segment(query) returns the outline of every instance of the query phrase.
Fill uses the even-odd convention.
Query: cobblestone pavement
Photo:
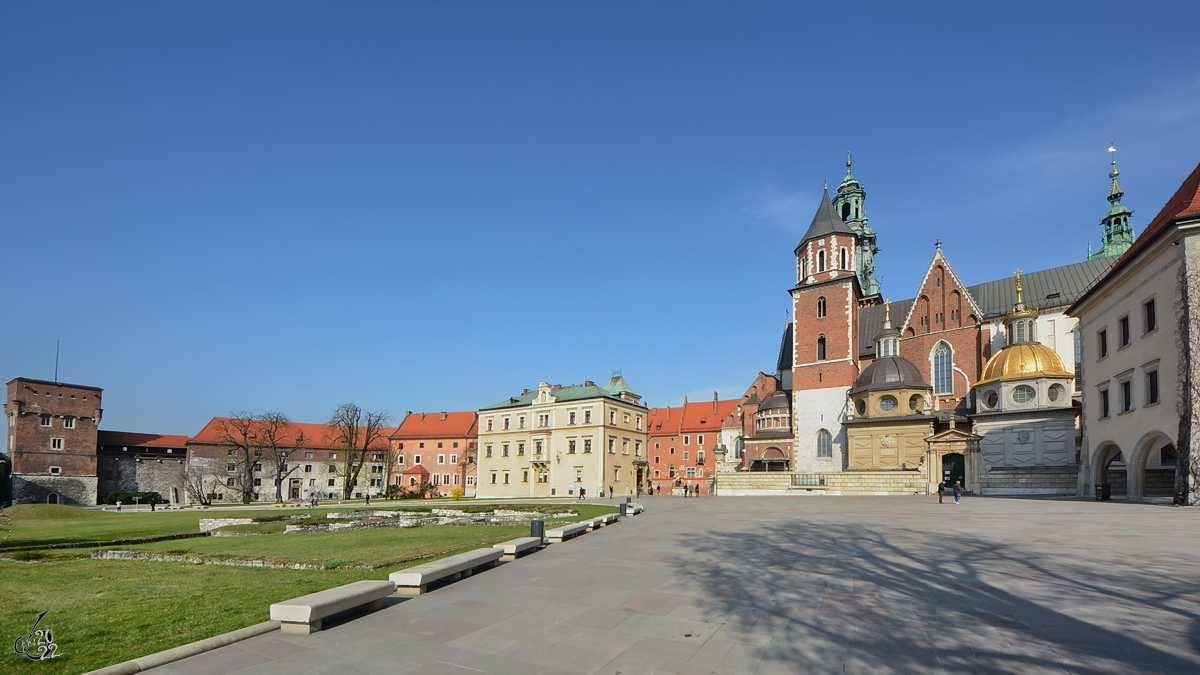
[[[600,674],[604,675],[754,673],[1200,673],[1200,509],[1130,503],[965,497],[961,506],[937,503],[936,497],[708,497],[695,499],[645,497],[646,513],[435,591],[341,623],[307,637],[271,633],[150,671],[160,675],[256,674]]]

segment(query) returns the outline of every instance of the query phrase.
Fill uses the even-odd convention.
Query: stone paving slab
[[[795,673],[1052,673],[1056,674],[1200,673],[1200,509],[1056,499],[965,498],[961,506],[938,505],[935,497],[724,498],[645,498],[646,513],[425,594],[306,636],[270,633],[150,671],[159,675],[369,675],[375,673],[605,675],[709,675]]]

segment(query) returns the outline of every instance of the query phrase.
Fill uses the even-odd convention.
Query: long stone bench
[[[281,622],[280,629],[282,633],[307,634],[321,630],[323,619],[339,612],[355,608],[366,610],[378,609],[382,607],[383,599],[392,594],[396,585],[391,581],[364,580],[270,605],[270,618]]]
[[[507,561],[511,561],[541,546],[543,542],[541,537],[524,537],[493,545],[493,548],[501,550],[503,554],[500,560]]]
[[[639,503],[628,503],[626,509],[627,515],[635,515],[640,513],[644,511],[644,506]]]
[[[395,583],[397,595],[414,596],[427,592],[430,584],[437,581],[456,581],[483,569],[491,568],[504,554],[498,547],[474,550],[403,570],[391,573],[388,578]]]
[[[619,514],[614,513],[612,514],[608,514],[603,517],[605,525],[612,524],[618,522],[620,518]]]
[[[568,539],[581,535],[589,530],[590,521],[584,521],[575,523],[551,530],[546,531],[546,539],[552,543],[560,543]]]
[[[601,516],[583,522],[587,524],[588,531],[594,531],[606,525],[605,517]]]

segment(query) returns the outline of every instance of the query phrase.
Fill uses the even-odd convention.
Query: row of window
[[[705,453],[702,449],[696,452],[696,460],[697,464],[705,464]],[[682,454],[682,458],[685,462],[689,460],[689,452],[685,450]],[[655,454],[654,459],[654,464],[661,464],[661,456]],[[671,454],[674,454],[674,448],[671,448]]]
[[[447,455],[438,453],[436,463],[440,465],[445,464],[458,464],[458,454],[450,454],[447,462]],[[412,465],[418,465],[422,464],[422,455],[415,453],[412,457]],[[397,464],[403,465],[406,464],[406,456],[400,453],[397,457]]]
[[[1143,367],[1142,388],[1144,407],[1160,403],[1159,380],[1159,372],[1156,363]],[[1118,376],[1116,385],[1118,410],[1118,414],[1129,412],[1135,409],[1134,400],[1134,384],[1131,372],[1122,376]],[[1108,418],[1111,414],[1110,384],[1106,382],[1100,385],[1097,407],[1098,418]]]
[[[40,427],[53,427],[53,416],[49,414],[42,414],[40,417]],[[76,418],[72,417],[62,417],[63,428],[70,429],[74,429],[76,426]],[[10,417],[10,423],[13,418]]]
[[[546,428],[551,426],[551,413],[538,413],[536,423],[536,428]],[[623,413],[623,422],[628,425],[632,419],[638,431],[642,428],[643,420],[642,415],[632,415],[628,413]],[[573,425],[578,424],[578,411],[568,411],[567,425]],[[511,430],[512,418],[508,416],[501,418],[502,431]],[[582,424],[592,424],[592,409],[584,409]],[[518,415],[517,420],[517,429],[526,429],[526,415]],[[487,432],[494,431],[494,418],[487,418],[485,422]],[[617,410],[610,410],[609,423],[617,424]]]
[[[1156,301],[1152,298],[1142,303],[1141,316],[1143,337],[1157,330]],[[1117,350],[1121,349],[1131,344],[1131,317],[1127,314],[1117,319]],[[1098,359],[1105,359],[1109,353],[1108,329],[1106,327],[1097,331]]]
[[[685,472],[686,477],[691,478],[697,477],[697,469],[694,467],[686,467]],[[677,475],[675,467],[671,466],[668,470],[668,478],[675,478]],[[661,478],[661,471],[655,468],[654,473],[654,478]]]
[[[405,450],[405,443],[401,441],[398,445],[398,450]],[[456,449],[459,448],[459,441],[452,442],[452,448]],[[418,442],[418,449],[425,449],[425,443],[423,442]],[[438,450],[443,448],[443,442],[438,441],[437,445]]]
[[[826,251],[822,249],[817,250],[815,273],[825,272],[828,268]],[[839,259],[832,262],[840,262],[840,265],[834,269],[848,270],[849,256],[847,248],[841,246],[839,254]],[[800,279],[803,280],[808,276],[807,272],[808,262],[806,258],[801,258],[800,263]]]

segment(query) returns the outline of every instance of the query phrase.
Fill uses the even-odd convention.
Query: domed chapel
[[[1076,320],[1064,311],[1111,266],[1125,239],[1134,235],[1129,211],[1122,206],[1113,168],[1108,211],[1101,220],[1103,248],[1079,263],[967,286],[944,253],[940,241],[913,297],[885,303],[874,263],[889,229],[876,232],[868,223],[865,186],[852,174],[853,164],[847,160],[845,177],[832,197],[827,188],[803,237],[795,248],[796,283],[790,290],[793,317],[786,325],[774,375],[760,373],[737,409],[756,410],[733,421],[742,425],[732,446],[736,448],[724,490],[718,473],[717,490],[726,494],[780,493],[787,473],[793,489],[823,489],[830,493],[907,493],[931,491],[941,479],[963,480],[968,490],[990,494],[1075,493],[1079,392],[1074,373],[1081,354]],[[759,391],[772,390],[770,405],[760,406]]]

